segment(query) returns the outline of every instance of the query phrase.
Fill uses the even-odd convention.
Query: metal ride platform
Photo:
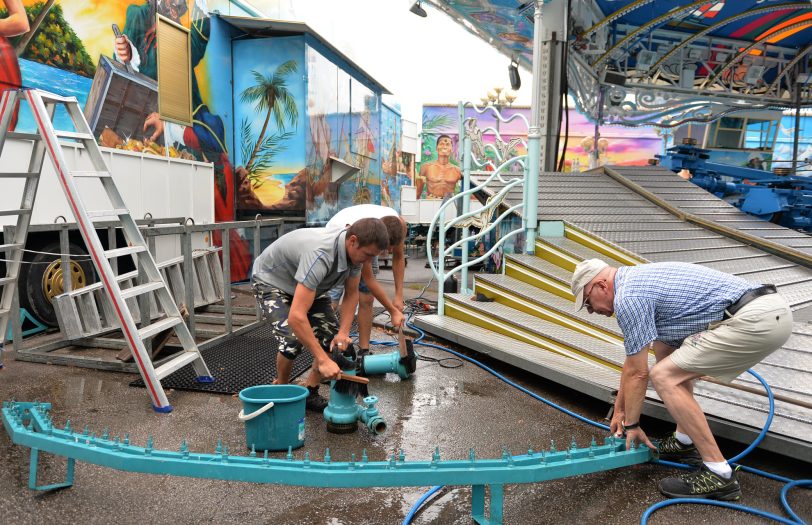
[[[128,437],[111,436],[107,431],[98,436],[87,429],[78,433],[67,423],[63,430],[54,426],[49,413],[51,405],[46,403],[3,402],[2,423],[14,443],[31,448],[29,471],[29,489],[46,491],[72,487],[76,460],[124,471],[215,479],[315,487],[385,487],[441,485],[472,485],[471,516],[479,525],[499,525],[503,523],[504,485],[540,482],[630,466],[647,462],[653,458],[647,447],[625,449],[625,441],[608,436],[602,445],[593,441],[586,447],[578,449],[574,441],[557,449],[554,442],[550,448],[514,456],[507,449],[497,458],[479,458],[471,448],[467,458],[455,460],[441,459],[439,448],[435,448],[430,460],[408,462],[403,451],[393,452],[387,461],[369,461],[365,449],[359,457],[355,454],[336,462],[327,448],[320,462],[306,453],[299,459],[289,450],[286,456],[269,457],[267,451],[259,457],[253,449],[248,456],[230,456],[228,448],[218,444],[213,454],[192,452],[184,439],[177,451],[159,450],[151,437],[142,448],[130,442]],[[39,456],[42,451],[67,458],[67,479],[60,483],[40,485],[37,480]]]
[[[734,274],[756,283],[772,283],[791,304],[796,323],[787,343],[753,369],[767,380],[776,396],[775,416],[762,448],[812,463],[812,323],[812,237],[753,218],[661,167],[605,167],[583,173],[544,173],[540,175],[539,220],[549,226],[536,241],[535,255],[505,254],[504,275],[476,274],[473,293],[482,293],[495,302],[472,302],[470,294],[445,294],[446,316],[419,316],[414,324],[426,331],[612,404],[618,386],[623,358],[622,335],[615,320],[573,311],[570,283],[575,263],[596,256],[616,265],[683,260]],[[768,401],[759,382],[745,372],[730,387],[704,380],[697,383],[695,391],[716,435],[748,444],[755,438],[767,418]],[[671,420],[655,391],[649,388],[643,413],[660,419]],[[521,190],[513,190],[504,201],[507,208],[522,200]],[[488,194],[498,192],[502,185],[492,182]]]

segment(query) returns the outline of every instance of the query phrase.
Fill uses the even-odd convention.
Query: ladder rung
[[[15,210],[0,210],[0,216],[9,216],[29,214],[31,213],[31,209],[17,209]]]
[[[39,176],[39,172],[6,172],[4,173],[0,173],[0,179],[5,178],[27,178]]]
[[[105,171],[70,171],[71,176],[79,178],[110,178],[111,176],[109,172]]]
[[[167,362],[155,369],[155,375],[159,380],[165,377],[202,357],[198,351],[186,351],[177,357]]]
[[[115,209],[111,210],[106,210],[88,211],[87,214],[88,218],[105,217],[120,216],[129,214],[129,211],[126,209]]]
[[[66,103],[78,103],[77,99],[73,96],[63,96],[59,95],[49,92],[38,90],[37,92],[42,99],[49,100]]]
[[[2,286],[16,282],[17,278],[15,277],[2,277],[4,278],[0,278],[0,286]]]
[[[183,318],[179,317],[167,317],[147,326],[139,329],[138,334],[142,340],[155,335],[181,323]]]
[[[146,251],[146,247],[142,246],[129,246],[131,247],[126,247],[109,250],[104,252],[106,257],[110,259],[127,255]]]
[[[126,299],[147,293],[165,287],[163,281],[155,281],[153,282],[148,282],[144,284],[138,285],[122,290],[121,294],[124,299]]]
[[[20,140],[28,140],[37,141],[41,140],[40,134],[32,133],[12,132],[8,132],[6,136],[8,138],[12,138]]]
[[[80,140],[95,140],[93,136],[87,133],[66,131],[56,130],[55,135],[59,138],[71,139]]]
[[[0,244],[0,253],[5,252],[5,253],[10,252],[22,247],[24,245],[20,244]]]

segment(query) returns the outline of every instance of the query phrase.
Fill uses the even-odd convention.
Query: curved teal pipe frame
[[[178,451],[157,450],[149,437],[145,448],[129,444],[129,438],[111,437],[106,430],[99,438],[85,429],[80,433],[73,432],[68,421],[64,429],[55,428],[49,414],[51,407],[50,403],[3,402],[2,423],[14,444],[31,448],[30,487],[34,489],[64,488],[72,484],[72,468],[69,480],[59,485],[36,486],[37,458],[41,451],[68,458],[69,464],[77,460],[125,471],[178,476],[315,487],[348,488],[444,485],[472,485],[472,518],[481,525],[498,525],[502,523],[503,503],[503,485],[509,484],[534,483],[625,467],[653,460],[650,450],[644,447],[626,450],[624,440],[607,437],[603,445],[596,444],[594,439],[589,447],[578,449],[573,441],[566,449],[556,450],[554,443],[550,449],[514,456],[505,449],[499,459],[479,459],[472,448],[465,460],[442,460],[437,448],[429,461],[407,461],[402,451],[385,461],[369,461],[365,449],[359,461],[353,453],[349,461],[333,461],[328,448],[322,461],[313,461],[307,452],[302,459],[296,459],[290,449],[285,458],[269,458],[267,452],[260,458],[252,451],[249,456],[230,456],[227,448],[219,444],[214,454],[191,453],[184,439]],[[485,517],[486,487],[490,487],[490,515]]]

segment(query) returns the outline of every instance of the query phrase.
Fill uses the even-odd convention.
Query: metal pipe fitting
[[[370,431],[374,434],[381,434],[386,431],[387,426],[384,420],[380,415],[376,405],[378,398],[375,396],[368,396],[363,399],[363,402],[367,405],[364,409],[359,405],[359,417],[367,426]]]
[[[409,372],[402,363],[399,351],[395,351],[387,354],[369,354],[362,357],[361,362],[360,369],[365,376],[375,375],[379,375],[387,373],[396,373],[402,379],[408,379],[410,376]]]

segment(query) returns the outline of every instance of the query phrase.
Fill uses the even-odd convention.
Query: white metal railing
[[[499,130],[491,127],[480,130],[476,125],[476,119],[464,119],[464,105],[459,103],[460,135],[463,139],[463,182],[462,191],[444,202],[430,224],[426,244],[428,260],[431,268],[438,281],[438,315],[444,315],[444,302],[443,287],[447,278],[460,272],[460,289],[467,293],[468,268],[486,260],[512,237],[522,233],[526,235],[525,249],[526,253],[533,253],[537,221],[536,212],[537,208],[540,138],[538,134],[530,134],[527,140],[516,138],[503,142]],[[469,261],[469,242],[480,238],[499,226],[502,220],[521,210],[531,212],[523,214],[521,227],[503,234],[487,252]],[[487,188],[495,179],[504,186],[489,198],[482,209],[470,211],[470,195]],[[518,186],[522,187],[523,197],[522,202],[508,207],[492,223],[490,219],[509,193]],[[472,163],[479,168],[489,167],[494,170],[483,183],[471,188],[470,180]],[[490,109],[501,124],[520,119],[528,126],[527,118],[517,113],[506,119],[492,106],[482,108],[471,105],[479,115]],[[461,250],[461,263],[446,272],[446,258],[451,257],[458,246]],[[463,232],[459,240],[445,247],[446,235],[451,228],[461,228]],[[446,209],[451,205],[455,206],[461,201],[461,214],[449,221],[445,220]],[[505,159],[516,145],[525,145],[528,154]],[[432,234],[438,227],[438,244],[436,265],[432,253]],[[482,144],[482,133],[492,131],[496,138],[495,144]],[[522,166],[522,176],[506,175],[506,170],[516,164]],[[477,225],[479,233],[470,234],[470,225]],[[487,157],[487,150],[492,151],[496,162]]]

